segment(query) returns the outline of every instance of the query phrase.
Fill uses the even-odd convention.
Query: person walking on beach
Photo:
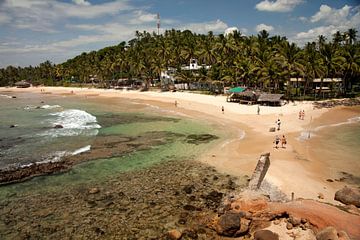
[[[278,145],[280,141],[280,139],[278,135],[277,134],[274,141],[275,145],[275,148],[278,149]]]
[[[222,114],[224,114],[224,106],[222,106],[221,111],[222,109]]]
[[[301,119],[304,120],[305,115],[305,111],[303,110],[302,109]]]
[[[299,120],[301,120],[302,115],[302,111],[300,109],[299,114]]]
[[[280,128],[281,122],[279,118],[276,122],[277,125],[277,129],[279,132]]]
[[[178,104],[176,100],[175,101],[175,106],[176,108]]]
[[[284,134],[281,139],[281,144],[282,148],[285,148],[285,146],[287,143],[285,136]]]
[[[257,115],[261,114],[260,113],[260,106],[258,104],[257,109]]]

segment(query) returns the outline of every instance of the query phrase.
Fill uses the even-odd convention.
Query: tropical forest
[[[332,35],[332,39],[328,39],[321,35],[313,42],[309,42],[302,46],[292,43],[285,37],[276,35],[271,37],[266,30],[261,31],[256,35],[246,36],[237,31],[227,34],[216,35],[212,32],[205,34],[196,34],[188,30],[183,31],[171,29],[160,34],[145,32],[136,32],[135,37],[127,42],[122,42],[117,45],[106,47],[97,51],[85,52],[60,64],[56,64],[46,61],[36,66],[21,67],[9,66],[0,70],[0,86],[11,86],[19,81],[24,80],[34,85],[59,86],[94,86],[104,88],[109,88],[117,84],[120,80],[130,82],[135,81],[142,82],[145,90],[152,86],[163,88],[164,83],[160,79],[161,72],[171,68],[176,70],[174,83],[206,83],[210,90],[215,86],[220,90],[224,87],[243,86],[272,93],[282,93],[289,97],[312,96],[312,82],[316,79],[335,78],[341,79],[341,97],[356,96],[360,94],[360,43],[357,39],[357,29],[349,29],[344,32],[337,32]],[[181,67],[188,65],[191,59],[196,59],[200,66],[211,66],[192,71],[185,70]],[[300,89],[292,89],[287,82],[292,78],[301,79],[304,83]]]

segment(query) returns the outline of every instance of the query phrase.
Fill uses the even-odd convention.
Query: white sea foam
[[[239,137],[231,140],[226,141],[222,144],[220,148],[223,148],[227,145],[233,142],[238,140],[242,140],[244,139],[246,135],[245,131],[241,130],[239,130]]]
[[[44,109],[48,109],[61,108],[61,106],[59,105],[44,105],[39,108]]]
[[[34,163],[37,164],[52,163],[61,161],[64,156],[68,155],[68,152],[64,151],[57,151],[55,152],[54,152],[46,157],[44,160],[36,162]]]
[[[71,110],[66,110],[59,112],[48,114],[51,118],[44,123],[52,127],[60,124],[63,128],[50,129],[40,134],[42,136],[52,136],[50,137],[68,136],[87,135],[89,136],[98,134],[98,129],[102,127],[97,123],[96,117],[84,111],[75,109],[69,109]]]
[[[12,98],[12,96],[3,94],[0,94],[0,97],[8,98]]]
[[[76,150],[72,153],[72,155],[76,155],[84,152],[90,151],[91,147],[91,145],[87,145],[87,146],[80,148]]]

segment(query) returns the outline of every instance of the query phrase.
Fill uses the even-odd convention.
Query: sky
[[[329,41],[337,30],[343,32],[351,28],[356,28],[360,40],[360,0],[221,0],[74,0],[0,0],[0,69],[9,65],[25,67],[30,65],[34,66],[47,60],[57,64],[63,62],[84,52],[96,50],[134,38],[136,30],[141,31],[156,32],[157,12],[160,16],[160,34],[169,29],[190,30],[197,33],[205,34],[212,30],[215,34],[224,33],[232,29],[236,29],[246,36],[255,35],[264,28],[272,35],[286,36],[290,41],[302,46],[307,42],[316,40],[319,35],[325,35]]]

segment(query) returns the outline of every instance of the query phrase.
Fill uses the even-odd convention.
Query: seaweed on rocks
[[[65,187],[60,191],[42,192],[38,195],[36,192],[19,194],[15,197],[0,201],[0,239],[22,238],[39,239],[45,238],[60,239],[96,239],[100,238],[109,239],[167,239],[167,233],[173,229],[179,229],[186,238],[213,239],[217,234],[208,228],[206,224],[209,218],[217,214],[214,210],[220,203],[223,197],[227,196],[231,190],[222,187],[228,184],[230,179],[236,181],[233,177],[218,173],[211,167],[195,161],[186,160],[182,161],[170,161],[155,165],[150,168],[122,173],[98,184],[90,183]],[[216,173],[217,179],[211,178]],[[203,181],[206,177],[207,181]]]
[[[187,136],[185,140],[188,143],[197,145],[199,144],[208,143],[214,140],[218,139],[218,137],[214,135],[210,134],[191,134]]]
[[[146,115],[136,114],[137,115],[131,114],[114,114],[110,113],[108,114],[98,115],[97,118],[99,122],[99,124],[103,127],[108,127],[113,126],[119,124],[140,123],[144,123],[160,121],[172,122],[176,123],[177,122],[181,120],[177,118],[176,118],[157,116]]]

